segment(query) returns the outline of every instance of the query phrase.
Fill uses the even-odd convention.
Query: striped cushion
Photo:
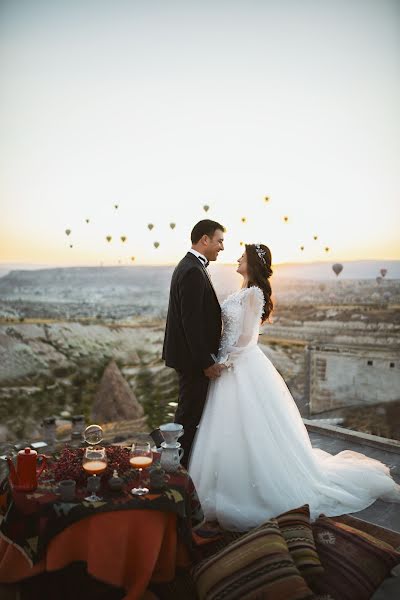
[[[400,552],[396,551],[392,546],[364,532],[344,523],[336,522],[331,518],[320,516],[312,525],[317,550],[324,568],[324,573],[318,576],[313,583],[313,590],[319,594],[328,593],[341,600],[368,600],[388,575],[390,571],[395,565],[400,563]]]
[[[198,564],[193,570],[193,576],[200,600],[252,600],[258,598],[265,600],[299,600],[315,598],[296,567],[278,525],[274,518],[259,527],[252,530],[231,543],[219,552]]]
[[[309,504],[303,506],[284,513],[276,517],[278,524],[295,564],[304,578],[310,583],[315,576],[323,572],[323,568],[317,552],[311,525],[310,520]]]

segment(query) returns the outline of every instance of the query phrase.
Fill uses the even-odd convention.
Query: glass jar
[[[76,440],[78,439],[82,440],[83,438],[83,433],[85,429],[85,420],[84,415],[73,415],[71,419],[72,426],[71,431],[71,438]]]
[[[56,420],[54,416],[44,418],[42,422],[43,432],[44,441],[49,445],[53,445],[56,440]]]

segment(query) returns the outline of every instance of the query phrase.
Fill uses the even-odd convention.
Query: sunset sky
[[[270,246],[275,262],[400,258],[400,2],[385,0],[173,1],[2,0],[0,12],[0,263],[64,265],[129,264],[132,255],[138,264],[175,263],[187,249],[192,225],[207,216],[227,226],[226,249],[219,261],[232,262],[241,254],[240,241],[264,242]]]

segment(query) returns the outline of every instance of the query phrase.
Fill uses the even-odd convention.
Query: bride
[[[226,365],[220,377],[210,383],[206,404],[196,436],[189,464],[189,471],[196,487],[207,522],[217,520],[224,529],[244,531],[286,511],[309,503],[312,521],[321,513],[330,516],[359,511],[371,505],[377,498],[400,502],[400,488],[390,476],[389,468],[384,464],[357,452],[346,450],[334,455],[312,447],[308,434],[297,407],[284,381],[272,364],[257,345],[260,325],[267,320],[272,309],[270,278],[272,274],[270,249],[263,244],[249,244],[239,260],[237,272],[243,276],[242,288],[228,297],[221,305],[224,329],[217,361]]]

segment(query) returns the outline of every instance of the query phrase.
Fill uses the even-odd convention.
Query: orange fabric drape
[[[124,600],[137,600],[143,595],[149,582],[164,582],[174,579],[177,557],[180,564],[189,564],[188,556],[183,547],[178,547],[176,528],[176,517],[174,513],[151,510],[124,510],[97,514],[83,519],[67,528],[50,541],[45,558],[31,568],[26,558],[17,547],[0,538],[0,582],[5,583],[15,582],[45,571],[54,571],[62,568],[74,561],[83,561],[87,563],[87,571],[97,579],[125,589],[127,593]]]

